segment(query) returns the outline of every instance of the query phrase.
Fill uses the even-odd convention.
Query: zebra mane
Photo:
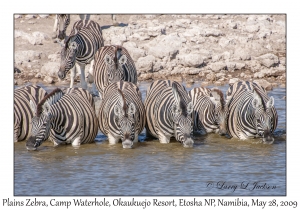
[[[124,95],[120,89],[119,88],[117,89],[122,98],[123,102],[123,109],[125,112],[126,114],[127,112],[127,107],[128,109]]]
[[[266,105],[264,101],[262,96],[261,95],[259,91],[256,87],[253,87],[254,90],[261,100],[263,107],[264,111],[266,111]]]
[[[213,91],[217,93],[219,95],[222,108],[223,109],[225,105],[225,101],[224,98],[223,93],[220,89],[216,88],[214,88],[210,91]],[[211,92],[210,94],[212,94]]]
[[[118,68],[118,56],[117,55],[118,51],[122,51],[122,47],[117,45],[113,46],[115,47],[114,55],[115,54],[114,60],[116,69]]]
[[[179,100],[178,103],[179,101],[179,106],[182,111],[182,112],[184,115],[188,112],[185,111],[187,111],[187,107],[184,101],[180,91],[178,89],[176,82],[173,82],[172,86],[173,92],[174,95],[174,91],[177,92]]]
[[[43,110],[43,106],[45,102],[47,102],[51,105],[52,105],[58,101],[63,95],[63,91],[61,89],[57,88],[50,93],[45,96],[40,102],[37,106],[37,111],[36,115],[38,118],[41,114]]]

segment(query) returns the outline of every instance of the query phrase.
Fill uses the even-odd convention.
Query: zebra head
[[[191,101],[187,104],[186,103],[183,99],[181,95],[175,82],[172,85],[172,91],[175,99],[175,103],[173,105],[171,109],[172,117],[173,115],[174,127],[175,139],[182,143],[184,147],[193,147],[194,142],[192,138],[191,139],[191,135],[193,131],[193,123],[191,115],[193,111],[193,105]]]
[[[271,96],[269,100],[268,100],[266,104],[260,95],[255,89],[253,92],[253,96],[252,105],[254,109],[254,118],[256,126],[257,134],[260,137],[262,137],[264,143],[271,143],[275,140],[272,136],[273,130],[272,131],[274,121],[271,108],[272,109],[274,106],[274,98]]]
[[[126,55],[122,54],[121,55],[122,47],[116,45],[113,59],[111,56],[107,54],[104,59],[105,59],[106,67],[106,71],[108,80],[106,81],[108,85],[112,83],[117,82],[124,79],[124,74],[123,65],[125,65],[127,61],[127,59]]]
[[[124,96],[121,90],[119,89],[118,88],[119,95],[119,99],[118,103],[115,104],[114,109],[115,120],[119,128],[120,133],[122,142],[123,148],[132,148],[133,142],[135,138],[135,119],[134,115],[136,114],[136,108],[134,104],[132,103],[126,104],[126,101]]]
[[[65,39],[66,35],[66,31],[68,26],[70,23],[70,15],[64,14],[61,14],[57,15],[58,32],[58,39],[62,40]]]
[[[31,134],[29,138],[26,143],[26,146],[28,150],[34,150],[38,147],[49,137],[51,128],[51,122],[52,116],[50,112],[50,104],[46,101],[43,106],[43,111],[37,115],[32,118],[32,127]],[[33,112],[34,113],[38,113],[37,108],[35,104],[30,99],[30,105]]]
[[[61,51],[61,61],[60,68],[58,72],[58,76],[60,79],[64,79],[65,78],[67,73],[70,69],[74,67],[76,59],[76,55],[78,51],[78,43],[74,40],[76,39],[76,35],[69,37]]]
[[[228,106],[225,102],[222,91],[217,88],[213,88],[210,94],[210,99],[213,103],[215,108],[214,109],[214,121],[217,126],[218,126],[218,133],[221,135],[226,135],[227,133],[227,121],[229,112],[228,110]]]

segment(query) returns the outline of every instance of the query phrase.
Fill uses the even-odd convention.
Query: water
[[[49,196],[47,195],[64,196],[78,195],[83,196],[106,196],[110,195],[121,196],[182,195],[198,196],[211,195],[230,195],[234,196],[247,195],[286,195],[286,142],[285,138],[286,128],[286,102],[283,98],[286,94],[286,88],[276,88],[268,93],[274,98],[279,117],[277,130],[275,132],[275,141],[273,145],[262,144],[258,139],[243,141],[221,137],[215,134],[211,134],[204,136],[196,136],[194,148],[185,148],[174,139],[168,144],[161,144],[156,140],[146,140],[144,131],[139,137],[140,142],[134,145],[134,149],[123,149],[121,143],[116,145],[109,145],[105,136],[99,133],[95,143],[82,145],[77,149],[70,145],[54,147],[52,143],[46,142],[35,151],[26,151],[25,142],[14,143],[14,195]],[[140,86],[144,100],[146,90],[150,83],[141,81]],[[192,87],[184,83],[188,90],[200,84],[196,82]],[[225,92],[229,86],[223,86],[219,89]],[[45,88],[49,91],[56,87],[50,86]]]

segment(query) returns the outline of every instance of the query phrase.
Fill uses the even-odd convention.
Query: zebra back
[[[37,105],[47,94],[47,93],[42,87],[35,85],[30,85],[15,90],[14,93],[14,141],[21,141],[27,139],[30,131],[31,129],[31,120],[34,114],[31,109],[30,106],[30,100],[35,104]]]
[[[141,93],[138,87],[134,84],[129,82],[123,81],[119,81],[111,84],[105,88],[102,101],[99,110],[99,125],[100,131],[109,137],[109,141],[111,142],[111,137],[118,141],[120,138],[122,141],[126,139],[124,132],[126,125],[122,125],[122,121],[127,122],[127,125],[131,124],[131,141],[138,141],[138,136],[142,131],[145,126],[145,119],[146,121],[144,104],[142,102]],[[118,116],[122,114],[122,117]],[[129,110],[133,109],[134,111]]]
[[[264,88],[257,84],[253,82],[245,81],[240,81],[230,86],[226,94],[226,99],[228,106],[229,113],[228,120],[228,131],[231,136],[242,139],[252,138],[258,136],[257,123],[255,120],[255,107],[252,106],[256,96],[261,99],[261,104],[263,108],[264,112],[270,112],[271,125],[270,132],[273,133],[277,126],[278,118],[277,112],[275,107],[273,105],[268,111],[266,106],[271,99],[267,94]]]
[[[130,82],[137,84],[137,73],[135,65],[133,60],[128,52],[124,47],[115,45],[105,46],[100,48],[95,55],[95,61],[93,73],[94,77],[94,81],[98,91],[102,94],[105,87],[112,83],[122,80]]]

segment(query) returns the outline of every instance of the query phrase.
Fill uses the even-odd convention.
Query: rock
[[[155,62],[155,64],[153,66],[153,72],[157,72],[164,68],[163,62]]]
[[[222,59],[222,55],[217,55],[219,54],[212,56],[212,62],[216,62]]]
[[[127,49],[130,55],[135,62],[137,62],[138,59],[145,56],[146,54],[145,55],[145,50],[137,48],[128,47],[125,49]]]
[[[199,54],[193,53],[189,53],[191,54],[183,55],[177,55],[177,60],[178,58],[179,64],[180,64],[186,67],[197,67],[203,64],[203,60],[201,55]]]
[[[19,79],[15,80],[15,85],[21,86],[25,84],[23,83],[25,83],[23,79]]]
[[[18,19],[23,17],[23,16],[19,14],[17,14],[13,16],[15,17],[13,18]]]
[[[257,24],[255,25],[247,25],[244,29],[245,32],[252,33],[258,32],[260,30],[260,26]]]
[[[48,84],[50,84],[54,83],[54,82],[53,78],[49,76],[45,76],[44,80],[42,80]]]
[[[227,68],[226,64],[222,62],[215,62],[217,63],[212,63],[210,66],[211,70],[216,71],[214,72],[220,71]]]
[[[216,75],[212,72],[206,75],[206,79],[209,81],[215,81],[216,79]]]
[[[236,68],[236,63],[234,62],[226,62],[227,70],[231,72],[233,72]]]
[[[242,48],[237,48],[234,53],[234,57],[239,60],[250,60],[251,58],[251,56],[247,50]]]
[[[238,78],[231,78],[229,81],[230,86],[231,85],[235,83],[240,81],[240,79]]]
[[[245,63],[243,63],[237,62],[235,68],[236,70],[240,70],[245,69],[246,66]]]
[[[131,41],[127,41],[129,42],[125,42],[123,45],[123,47],[127,49],[128,48],[137,48],[138,47],[136,43]]]
[[[120,45],[122,46],[125,41],[126,43],[127,39],[127,38],[125,34],[123,34],[119,35],[111,36],[111,45]]]
[[[263,55],[259,57],[258,58],[259,62],[260,60],[261,65],[263,65],[269,68],[273,66],[276,66],[279,62],[279,60],[277,56],[273,54],[269,53],[264,55]]]
[[[61,58],[61,55],[56,53],[54,54],[50,54],[48,57],[48,59],[52,62],[60,62]]]
[[[50,16],[47,14],[41,15],[40,13],[39,17],[42,18],[48,18]]]
[[[37,15],[25,15],[25,19],[28,19],[26,20],[30,19],[37,18]]]
[[[145,73],[153,72],[153,65],[155,61],[155,57],[151,55],[147,55],[149,56],[139,58],[137,62],[136,63],[136,67],[138,72]]]
[[[30,50],[26,51],[16,51],[14,55],[15,57],[15,64],[18,65],[22,65],[22,63],[25,63],[30,62],[36,59],[41,59],[42,53],[43,52],[41,52]]]
[[[200,86],[203,87],[205,87],[211,84],[210,82],[203,81]]]
[[[58,72],[60,67],[60,63],[58,62],[49,62],[45,64],[44,65],[41,69],[41,74],[44,75],[52,77],[56,77],[55,78],[57,77],[57,72]]]
[[[138,80],[143,80],[141,81],[146,80],[152,79],[152,73],[145,73],[141,74],[138,78]]]
[[[271,82],[270,84],[267,80],[263,79],[259,79],[261,80],[254,80],[253,82],[258,84],[264,88],[264,89],[268,91],[271,90],[272,90],[272,87],[273,89]]]
[[[199,68],[190,68],[190,69],[185,71],[186,74],[193,75],[200,74],[198,73],[202,70]]]

